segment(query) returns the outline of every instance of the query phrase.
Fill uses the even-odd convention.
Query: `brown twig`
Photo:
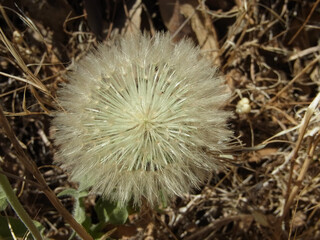
[[[303,69],[285,86],[267,103],[270,104],[272,103],[281,95],[297,80],[304,74],[306,73],[306,71],[320,60],[320,55],[313,60]]]
[[[304,22],[299,29],[291,39],[288,43],[290,46],[292,43],[295,39],[300,33],[307,23],[315,10],[320,1],[320,0],[317,0],[317,2],[315,2],[309,14]]]
[[[14,133],[6,117],[5,116],[1,104],[0,106],[0,122],[7,136],[11,142],[13,146],[16,151],[18,158],[28,171],[34,176],[37,181],[43,188],[42,190],[49,200],[57,210],[77,233],[82,239],[89,240],[94,240],[86,231],[83,226],[79,224],[62,204],[53,191],[50,189],[42,175],[35,164],[27,153],[24,151]]]

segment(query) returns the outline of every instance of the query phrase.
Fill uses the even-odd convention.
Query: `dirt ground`
[[[31,217],[41,223],[44,228],[43,235],[49,239],[68,239],[74,230],[48,198],[49,190],[44,187],[37,177],[36,171],[40,172],[46,183],[55,195],[69,188],[76,188],[78,184],[68,180],[68,174],[52,163],[56,149],[50,130],[51,113],[58,110],[56,92],[62,82],[69,65],[78,60],[99,43],[106,43],[116,34],[165,31],[171,33],[175,42],[187,37],[200,47],[204,56],[220,69],[233,96],[225,107],[235,113],[228,123],[240,145],[224,155],[225,171],[212,175],[207,183],[200,189],[182,198],[172,199],[168,206],[154,210],[131,210],[125,224],[106,224],[102,230],[102,239],[252,239],[320,239],[320,114],[319,110],[320,94],[320,0],[167,0],[84,0],[80,1],[62,0],[1,0],[0,17],[1,34],[0,51],[0,102],[5,118],[0,117],[0,164],[3,174],[7,175],[22,204]],[[83,199],[85,213],[93,225],[98,222],[94,208],[99,196],[90,196]],[[62,204],[71,213],[76,200],[71,197],[60,197]],[[1,216],[17,216],[10,206],[1,212]],[[24,163],[29,160],[36,164],[34,171]],[[5,119],[9,120],[9,126],[5,126]]]

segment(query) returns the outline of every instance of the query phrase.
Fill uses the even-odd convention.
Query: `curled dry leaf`
[[[171,34],[174,35],[173,40],[174,41],[176,42],[185,37],[183,36],[189,35],[193,32],[192,31],[190,24],[186,19],[180,12],[180,6],[181,8],[180,1],[178,0],[159,0],[159,6],[162,19],[165,25]]]
[[[126,32],[135,33],[136,33],[140,32],[141,20],[142,7],[142,3],[141,0],[136,0],[134,4],[132,6],[130,10],[126,10],[125,8],[126,17],[127,17],[125,24],[125,28],[124,28]]]
[[[213,61],[214,64],[221,65],[218,57],[218,53],[219,45],[217,35],[214,27],[212,23],[212,19],[206,13],[206,7],[202,5],[199,9],[198,1],[185,1],[189,3],[181,4],[180,11],[186,18],[190,18],[191,26],[195,34],[199,44],[202,50],[209,59]]]
[[[209,59],[214,63],[220,65],[218,54],[219,45],[217,35],[210,16],[206,12],[207,8],[204,4],[199,5],[198,1],[194,0],[170,0],[168,1],[164,0],[160,0],[159,5],[162,18],[166,26],[171,34],[173,35],[174,41],[179,41],[187,35],[194,38],[198,43],[202,50]]]

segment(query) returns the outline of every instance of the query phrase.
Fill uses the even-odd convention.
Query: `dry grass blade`
[[[11,78],[19,81],[24,82],[38,88],[38,85],[32,81],[31,81],[27,79],[16,76],[11,75],[4,72],[0,72],[0,75],[4,75],[3,76]]]
[[[33,83],[24,78],[22,78],[9,74],[2,72],[0,72],[0,75],[6,76],[17,80],[20,81],[25,82],[31,85],[33,85]],[[25,86],[23,86],[10,91],[6,92],[2,94],[0,94],[0,98],[13,94],[14,92],[18,92],[24,90],[25,88]],[[44,78],[42,81],[44,82],[55,78],[61,75],[60,73],[54,75]]]
[[[283,220],[286,216],[289,210],[292,203],[298,192],[301,183],[304,178],[309,166],[313,156],[314,151],[316,146],[319,141],[319,135],[317,136],[313,136],[315,137],[315,141],[311,141],[307,157],[304,162],[298,177],[297,180],[297,184],[291,189],[292,175],[295,160],[298,154],[298,151],[300,147],[312,115],[314,114],[315,110],[319,104],[320,100],[320,92],[319,92],[307,109],[307,110],[302,121],[302,125],[300,129],[299,137],[297,141],[296,145],[291,158],[291,170],[290,175],[287,192],[288,192],[288,198],[284,207],[283,214],[280,219]]]
[[[11,22],[7,16],[7,15],[4,9],[9,10],[15,13],[28,27],[34,31],[39,34],[40,38],[41,37],[43,41],[44,40],[41,33],[40,32],[36,26],[32,21],[32,20],[25,15],[18,6],[18,5],[15,4],[15,6],[19,9],[22,14],[18,13],[18,12],[11,8],[5,7],[0,4],[0,11],[4,18],[6,22],[9,26],[12,32],[14,28],[14,27]]]
[[[5,46],[9,51],[15,59],[20,67],[30,80],[27,81],[32,82],[35,87],[39,89],[43,92],[47,94],[49,94],[49,93],[45,85],[31,72],[24,62],[20,55],[14,47],[7,38],[4,33],[2,29],[0,27],[0,38],[2,42],[3,42]]]

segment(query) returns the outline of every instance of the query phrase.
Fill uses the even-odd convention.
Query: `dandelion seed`
[[[222,79],[217,74],[217,70],[201,57],[198,49],[191,42],[184,40],[175,45],[171,43],[169,35],[158,33],[152,38],[146,35],[130,36],[124,37],[110,47],[102,45],[79,62],[67,76],[69,82],[57,92],[61,105],[66,111],[62,113],[57,113],[52,123],[56,130],[55,142],[58,147],[56,162],[69,171],[72,179],[92,188],[92,193],[97,193],[110,200],[125,204],[132,200],[134,204],[140,205],[143,197],[152,205],[159,204],[162,199],[168,199],[176,195],[181,196],[200,186],[212,171],[219,170],[219,161],[206,152],[212,152],[218,154],[228,147],[228,142],[232,134],[226,127],[226,120],[231,114],[220,109],[229,97]]]

